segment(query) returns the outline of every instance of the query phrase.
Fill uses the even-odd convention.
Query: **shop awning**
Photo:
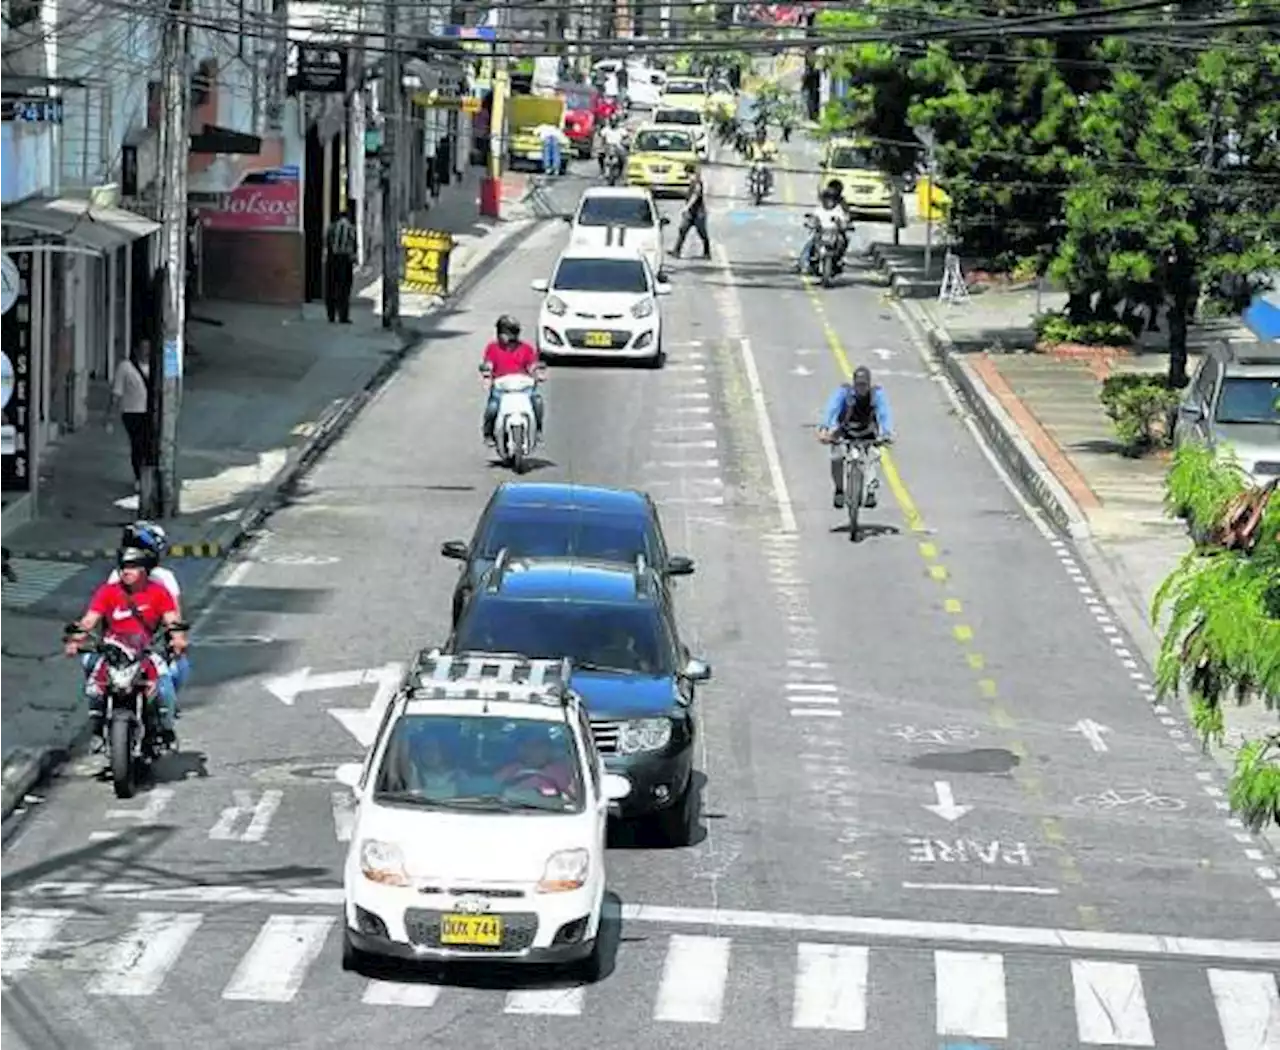
[[[35,198],[2,208],[0,219],[4,228],[62,238],[67,244],[82,248],[95,254],[107,254],[159,230],[160,224],[143,216],[123,209],[93,206],[89,200],[76,198]]]

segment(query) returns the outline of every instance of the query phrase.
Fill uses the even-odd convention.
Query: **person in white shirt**
[[[107,415],[107,430],[111,429],[111,416],[117,408],[130,445],[131,464],[135,480],[135,491],[139,491],[141,474],[147,451],[149,428],[149,418],[147,410],[149,373],[151,348],[149,340],[143,338],[127,359],[120,363],[116,371]]]
[[[823,189],[818,210],[812,213],[818,228],[813,231],[802,248],[796,269],[801,275],[808,272],[813,251],[816,246],[818,231],[835,227],[840,233],[842,241],[841,249],[837,257],[837,262],[843,257],[844,249],[847,245],[846,232],[848,221],[848,214],[837,191],[829,185]]]
[[[617,151],[621,156],[625,152],[626,144],[626,132],[616,116],[599,132],[597,157],[600,173],[604,173],[605,158],[611,150]]]
[[[549,175],[558,175],[561,167],[561,151],[569,141],[559,126],[545,123],[536,127],[535,132],[542,144],[542,155],[544,174]]]

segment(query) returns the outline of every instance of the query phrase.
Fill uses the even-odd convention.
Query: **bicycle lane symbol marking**
[[[1073,801],[1076,806],[1104,812],[1142,809],[1154,812],[1180,812],[1186,809],[1187,804],[1185,800],[1173,796],[1156,794],[1147,788],[1131,789],[1108,788],[1100,792],[1077,796]]]

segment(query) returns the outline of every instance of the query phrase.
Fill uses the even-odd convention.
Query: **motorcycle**
[[[103,720],[97,731],[108,757],[115,796],[124,799],[133,797],[138,785],[161,752],[171,746],[162,742],[157,677],[147,674],[146,663],[158,657],[155,644],[136,648],[117,638],[106,638],[100,641],[81,644],[79,653],[99,656],[105,665]],[[167,648],[168,633],[188,630],[187,624],[174,624],[166,628],[163,648]],[[69,637],[83,634],[76,624],[68,624],[65,632]]]
[[[541,370],[538,376],[520,375],[503,376],[492,381],[494,390],[499,393],[499,405],[494,427],[495,447],[501,462],[518,474],[526,473],[529,458],[537,444],[537,429],[532,396],[542,376]]]
[[[843,238],[840,230],[834,226],[821,226],[814,215],[810,214],[806,216],[806,226],[815,233],[814,248],[810,254],[809,271],[810,275],[818,278],[823,288],[831,287],[835,275],[843,271],[843,264],[841,259]]]
[[[621,152],[615,148],[611,148],[606,153],[604,159],[604,176],[608,185],[613,186],[617,185],[623,174],[623,160]]]
[[[769,169],[763,161],[755,161],[749,171],[748,180],[749,191],[754,204],[759,206],[769,191],[771,180]]]

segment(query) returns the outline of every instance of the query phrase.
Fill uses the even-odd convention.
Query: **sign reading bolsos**
[[[201,210],[205,228],[211,230],[258,231],[273,230],[298,231],[301,227],[300,204],[300,185],[297,167],[285,167],[250,175],[240,186],[222,198],[219,204]]]
[[[448,292],[449,260],[454,243],[452,235],[446,232],[420,229],[403,229],[400,236],[402,253],[401,264],[401,289],[408,292],[446,296]]]

